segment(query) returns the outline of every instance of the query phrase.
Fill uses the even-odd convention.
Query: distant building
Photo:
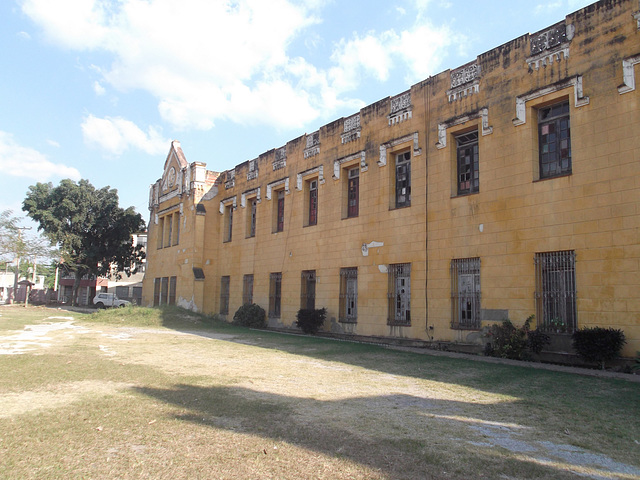
[[[541,31],[522,36],[478,56],[474,61],[424,80],[404,92],[388,97],[221,173],[207,171],[205,163],[187,161],[178,141],[172,143],[161,178],[151,187],[148,262],[142,293],[144,305],[172,304],[229,318],[242,303],[255,302],[266,308],[271,326],[292,327],[299,308],[328,308],[328,328],[336,333],[478,344],[482,327],[507,318],[519,324],[534,313],[539,328],[561,335],[589,325],[622,328],[628,340],[624,353],[630,356],[640,349],[640,94],[636,86],[640,60],[640,7],[637,0],[607,0],[592,4]]]
[[[87,276],[81,280],[78,296],[78,305],[92,305],[93,299],[97,292],[114,292],[119,298],[128,300],[135,304],[140,304],[142,297],[142,282],[144,277],[146,264],[146,259],[144,259],[137,269],[136,273],[128,277],[123,273],[121,278],[117,279],[115,273],[110,278],[104,277]],[[58,301],[70,304],[75,277],[72,273],[64,276],[60,280],[60,287],[58,293]],[[147,236],[147,232],[139,232],[132,235],[132,241],[135,246],[142,246],[146,251]]]

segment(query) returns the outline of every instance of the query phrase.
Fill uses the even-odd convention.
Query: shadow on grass
[[[486,417],[486,406],[459,401],[428,399],[400,394],[326,401],[277,395],[238,387],[207,387],[187,385],[177,385],[170,389],[142,387],[136,388],[137,392],[188,412],[176,415],[177,419],[203,426],[259,436],[277,442],[284,442],[332,457],[347,459],[379,471],[391,478],[406,479],[483,478],[547,478],[551,479],[572,478],[579,472],[591,478],[636,478],[640,473],[640,469],[614,461],[603,455],[595,455],[572,446],[528,439],[529,428],[481,419]],[[390,413],[383,418],[375,417],[380,409]],[[465,410],[463,416],[453,414]]]

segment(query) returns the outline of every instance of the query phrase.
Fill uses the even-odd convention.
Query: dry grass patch
[[[635,478],[640,476],[640,463],[636,456],[640,434],[640,386],[634,383],[386,350],[379,347],[242,329],[179,310],[131,309],[74,315],[73,325],[84,330],[50,329],[47,346],[13,355],[0,355],[0,367],[7,373],[0,381],[0,449],[7,478],[360,478],[364,479],[467,478]],[[22,325],[54,325],[44,314],[38,323],[32,315],[22,319]],[[0,343],[20,332],[4,330]]]

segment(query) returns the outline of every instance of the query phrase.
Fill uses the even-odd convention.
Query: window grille
[[[340,273],[340,292],[339,321],[346,323],[357,323],[357,282],[358,270],[356,266],[351,268],[341,268]]]
[[[575,251],[558,251],[553,252],[538,253],[535,255],[536,289],[535,297],[536,301],[536,314],[539,328],[545,331],[563,333],[573,333],[577,327],[576,291],[575,270]]]
[[[230,276],[221,276],[220,301],[220,314],[225,315],[229,314],[229,308],[230,286]]]
[[[248,275],[244,275],[243,280],[243,304],[253,304],[253,283],[254,277],[250,274]]]
[[[269,304],[269,317],[274,318],[280,318],[281,314],[281,291],[282,273],[278,272],[279,273],[271,273],[270,276]]]
[[[479,329],[481,326],[481,305],[480,300],[481,296],[480,281],[480,258],[465,258],[463,259],[453,259],[450,266],[451,288],[451,303],[452,307],[451,328],[456,329]]]
[[[315,270],[308,270],[302,271],[301,278],[301,308],[306,309],[315,309],[315,305],[316,275]]]
[[[389,280],[388,297],[389,302],[388,325],[411,325],[410,310],[410,276],[411,264],[407,263],[389,265],[388,276]]]

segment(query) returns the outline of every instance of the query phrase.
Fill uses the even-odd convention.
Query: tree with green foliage
[[[81,279],[86,276],[115,276],[119,279],[123,272],[128,276],[136,272],[137,266],[145,256],[141,246],[135,247],[132,242],[132,234],[145,230],[145,224],[140,214],[136,213],[133,207],[125,209],[119,207],[117,190],[106,187],[97,190],[88,180],[81,180],[77,183],[69,179],[65,179],[55,188],[51,183],[38,183],[30,187],[22,207],[29,217],[39,224],[38,229],[44,232],[45,236],[60,247],[62,261],[68,271],[74,274],[75,278],[72,295],[72,303],[77,305],[77,294]]]
[[[35,236],[28,233],[31,227],[20,227],[21,219],[14,216],[11,210],[0,211],[0,262],[4,264],[4,271],[12,271],[16,274],[14,283],[17,283],[19,277],[28,278],[30,267],[32,272],[37,271],[36,266],[42,266],[50,263],[56,255],[56,251],[47,239],[39,235]]]

